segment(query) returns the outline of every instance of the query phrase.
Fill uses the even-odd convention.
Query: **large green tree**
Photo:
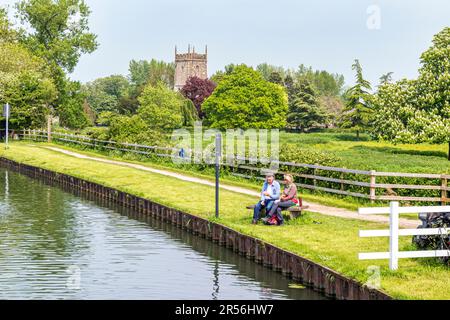
[[[111,76],[97,79],[82,86],[82,90],[90,106],[97,114],[108,111],[118,113],[127,113],[121,107],[121,100],[129,95],[130,85],[126,77],[119,75],[113,75]]]
[[[422,54],[418,80],[403,80],[392,84],[386,83],[380,87],[374,101],[376,109],[373,130],[374,137],[390,140],[394,142],[415,143],[449,143],[449,161],[450,159],[450,40],[450,28],[448,27],[433,37],[432,46]]]
[[[287,95],[283,87],[269,82],[264,79],[260,73],[244,65],[239,65],[229,74],[224,76],[213,93],[203,104],[202,108],[206,115],[206,123],[212,127],[217,128],[240,128],[244,129],[251,128],[284,128],[286,125],[286,114],[288,110],[288,102]]]
[[[368,129],[369,124],[373,110],[370,105],[371,95],[369,91],[372,89],[370,82],[363,78],[363,74],[362,67],[359,60],[355,60],[352,68],[356,73],[356,84],[345,92],[346,103],[340,119],[340,126],[343,128],[350,128],[355,131],[358,139],[359,139],[360,133]]]
[[[20,18],[29,28],[25,33],[23,41],[34,53],[43,58],[55,69],[62,69],[68,72],[72,72],[77,64],[82,54],[93,52],[98,46],[95,35],[89,32],[88,19],[90,14],[90,10],[84,0],[22,0],[17,3],[16,7]]]
[[[50,76],[45,63],[42,59],[33,55],[29,50],[19,43],[8,37],[0,36],[0,105],[8,103],[12,106],[11,111],[10,124],[12,129],[34,128],[41,127],[46,121],[46,117],[49,112],[48,106],[56,99],[57,95],[56,88]],[[6,27],[3,34],[12,34]],[[0,17],[0,21],[5,21],[5,17]]]
[[[83,99],[81,98],[80,85],[71,81],[66,75],[72,72],[77,64],[82,54],[93,52],[98,46],[95,35],[89,31],[88,20],[91,11],[84,0],[21,0],[16,5],[17,13],[22,23],[21,42],[35,54],[43,59],[48,67],[58,91],[58,97],[55,103],[55,109],[60,118],[61,122],[70,127],[80,127],[87,123],[83,110]]]

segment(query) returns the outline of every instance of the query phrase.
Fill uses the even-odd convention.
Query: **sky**
[[[129,60],[152,59],[173,61],[175,45],[179,52],[187,50],[189,43],[201,52],[208,44],[209,62],[209,75],[231,63],[244,63],[254,66],[262,62],[296,69],[301,63],[316,69],[343,74],[348,86],[354,82],[354,74],[350,66],[357,57],[362,64],[366,78],[374,84],[378,84],[380,75],[394,71],[394,79],[416,77],[420,62],[420,56],[431,44],[432,37],[446,26],[450,26],[450,1],[444,0],[246,0],[86,0],[92,11],[90,22],[91,31],[98,35],[99,49],[92,54],[83,56],[71,78],[85,82],[113,74],[127,75]],[[0,4],[11,4],[15,0],[0,0]]]

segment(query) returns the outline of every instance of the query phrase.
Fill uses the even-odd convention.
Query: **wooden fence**
[[[289,173],[296,177],[298,187],[310,190],[364,199],[371,201],[397,201],[410,202],[439,203],[443,205],[450,203],[449,192],[450,174],[406,173],[368,171],[326,166],[277,161],[272,163],[278,164],[281,169],[276,172],[280,175]],[[28,130],[19,135],[25,139],[31,139],[37,141],[47,141],[52,139],[64,143],[78,144],[87,147],[121,151],[143,155],[170,158],[177,150],[173,148],[114,142],[94,139],[78,135],[54,133],[49,137],[46,131]],[[257,179],[262,180],[267,169],[243,164],[231,164],[223,163],[223,165],[229,167],[233,175],[249,179]],[[427,195],[411,196],[414,191],[428,194]],[[401,183],[389,181],[393,179],[402,181]],[[406,195],[398,195],[399,190]],[[419,183],[414,182],[419,179]]]

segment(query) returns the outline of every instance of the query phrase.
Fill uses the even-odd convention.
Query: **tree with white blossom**
[[[436,144],[449,143],[449,161],[450,159],[450,28],[446,27],[434,37],[432,46],[422,54],[418,80],[401,80],[395,83],[386,83],[380,86],[378,92],[374,97],[373,103],[376,109],[373,121],[373,134],[376,138],[388,140],[399,143],[431,143]]]

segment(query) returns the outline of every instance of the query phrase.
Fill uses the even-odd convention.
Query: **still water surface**
[[[295,283],[291,280],[242,257],[227,249],[195,236],[176,227],[147,217],[139,216],[125,209],[100,200],[89,199],[85,196],[73,194],[13,172],[0,168],[0,299],[324,299],[320,295]]]

